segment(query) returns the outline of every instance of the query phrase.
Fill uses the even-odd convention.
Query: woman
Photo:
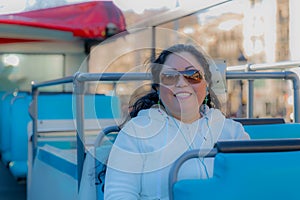
[[[197,149],[207,152],[212,149],[215,143],[220,140],[227,140],[250,139],[241,124],[225,117],[220,110],[220,103],[213,89],[213,84],[210,66],[203,54],[194,47],[190,45],[178,44],[163,51],[151,66],[155,91],[143,97],[136,102],[130,114],[132,119],[126,123],[120,132],[115,142],[109,157],[105,183],[104,195],[106,200],[113,199],[168,199],[168,177],[171,166],[178,157],[188,150]],[[182,167],[179,173],[179,179],[192,178],[210,178],[213,173],[213,158],[200,158],[188,161]]]

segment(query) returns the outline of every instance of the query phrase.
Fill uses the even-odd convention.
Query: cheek
[[[176,105],[176,97],[175,99],[172,91],[172,88],[161,86],[160,89],[160,98],[163,104],[168,107],[172,106],[175,102]]]
[[[198,103],[201,105],[205,98],[207,92],[206,89],[206,84],[202,84],[201,82],[201,84],[193,86],[194,91],[198,99]]]
[[[171,90],[172,89],[164,86],[160,86],[160,96],[162,99],[166,99],[173,94]]]

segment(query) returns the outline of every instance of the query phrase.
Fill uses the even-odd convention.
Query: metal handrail
[[[61,78],[48,81],[45,81],[40,83],[36,83],[32,82],[32,90],[35,90],[41,87],[45,87],[57,85],[68,83],[69,83],[73,82],[74,76],[69,76]]]
[[[174,199],[173,189],[173,185],[177,182],[178,177],[178,173],[182,165],[187,161],[194,158],[199,158],[199,157],[203,158],[214,157],[217,155],[218,151],[217,147],[212,149],[207,153],[203,155],[202,155],[204,151],[199,149],[191,150],[186,152],[178,158],[172,166],[170,170],[168,183],[169,183],[168,187],[169,195],[169,199],[172,200]]]
[[[298,67],[300,66],[300,61],[298,60],[294,60],[296,61],[285,61],[273,63],[252,64],[248,64],[235,66],[231,66],[226,68],[227,71],[232,71],[230,72],[237,71],[252,71],[265,70],[269,70],[286,69]]]
[[[44,87],[58,85],[68,83],[72,83],[74,78],[73,76],[69,76],[67,77],[66,77],[49,81],[42,82],[40,83],[36,83],[32,82],[31,84],[32,92],[32,102],[29,109],[30,116],[32,119],[32,144],[33,160],[33,162],[36,155],[37,149],[37,133],[38,117],[37,115],[38,111],[38,105],[37,107],[38,102],[38,98],[37,98],[39,93],[38,89],[41,87]]]
[[[75,80],[76,80],[80,82],[91,81],[134,81],[151,80],[152,78],[151,74],[147,73],[78,73],[76,74],[75,75]]]

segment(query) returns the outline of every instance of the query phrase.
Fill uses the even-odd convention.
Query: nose
[[[178,80],[175,86],[178,87],[184,87],[188,86],[188,82],[187,81],[184,77],[183,75],[180,75]]]

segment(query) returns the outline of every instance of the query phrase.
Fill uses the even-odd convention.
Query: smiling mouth
[[[190,96],[193,94],[186,92],[181,92],[173,95],[176,97],[181,98],[185,98]]]

